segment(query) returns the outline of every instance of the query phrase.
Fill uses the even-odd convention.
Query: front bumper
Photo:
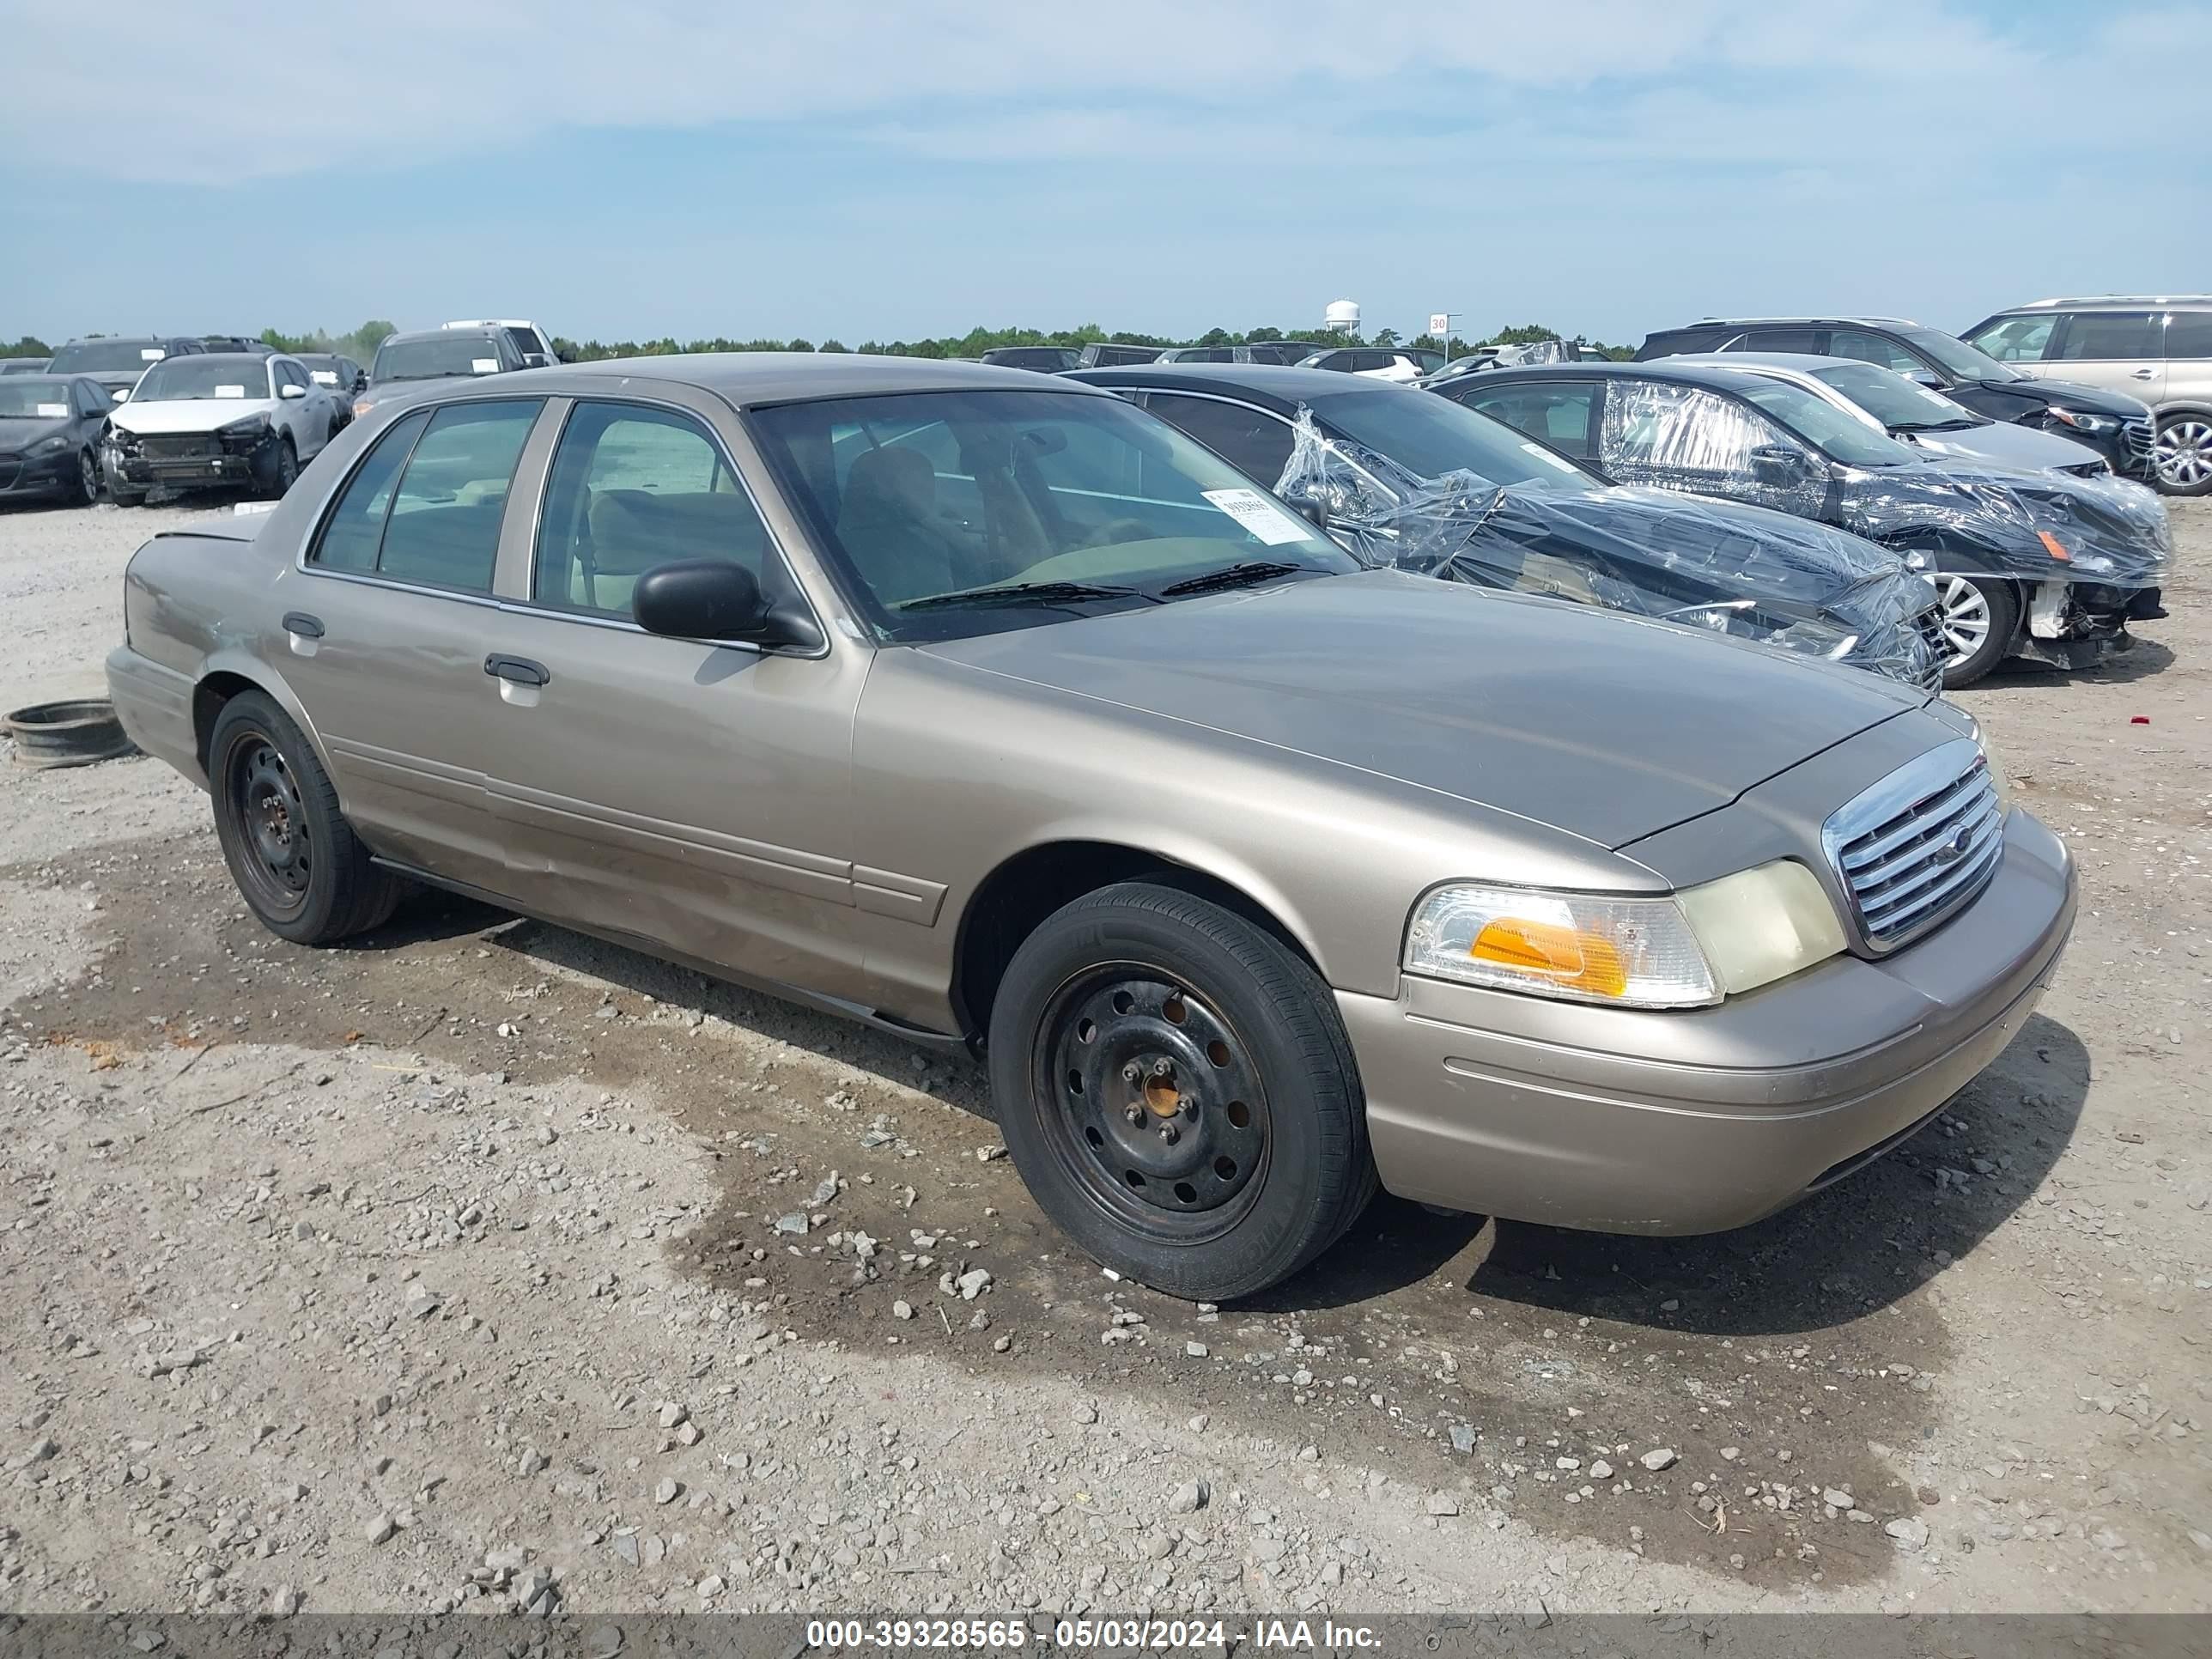
[[[81,452],[76,447],[66,447],[56,455],[33,458],[15,453],[0,459],[0,500],[47,496],[58,492],[75,490],[78,483],[78,458]]]
[[[2105,458],[2117,475],[2148,484],[2155,482],[2155,421],[2143,418],[2124,420],[2112,432],[2091,434],[2040,412],[2025,416],[2021,423],[2033,426],[2091,448]]]
[[[1370,1139],[1383,1187],[1404,1197],[1464,1211],[1584,1230],[1664,1236],[1718,1231],[1754,1222],[1850,1174],[1909,1136],[1996,1057],[2029,1017],[2055,966],[2075,918],[2077,878],[2061,842],[2031,816],[2014,811],[1999,870],[1978,900],[1929,936],[1879,962],[1846,957],[1709,1009],[1644,1013],[1567,1004],[1406,976],[1396,1000],[1337,993],[1366,1091]]]
[[[103,452],[102,461],[109,483],[139,490],[160,487],[185,489],[244,485],[265,485],[274,475],[277,441],[273,435],[250,447],[209,447],[203,452],[187,454],[136,453],[127,455],[110,444]]]

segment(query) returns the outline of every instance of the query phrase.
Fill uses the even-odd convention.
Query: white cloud
[[[1744,146],[1838,155],[1853,142],[1911,152],[1926,125],[1972,152],[2121,141],[2143,110],[2183,107],[2212,42],[2204,10],[2087,11],[2061,30],[2014,36],[1956,8],[1847,0],[1818,9],[1750,0],[1512,0],[1447,6],[1416,0],[1115,0],[1112,49],[1103,48],[1095,10],[1009,0],[938,5],[829,0],[802,5],[648,0],[611,5],[574,0],[329,0],[273,16],[262,0],[104,0],[94,27],[67,8],[21,9],[9,27],[13,60],[42,70],[13,79],[0,107],[0,137],[22,162],[159,182],[227,183],[514,148],[556,129],[695,127],[843,117],[854,137],[949,160],[1036,160],[1127,155],[1204,157],[1291,129],[1308,141],[1355,143],[1364,118],[1425,111],[1442,75],[1464,87],[1449,96],[1473,112],[1601,82],[1610,116],[1560,144],[1650,156],[1716,149],[1708,112]],[[1653,125],[1668,106],[1650,95],[1720,76],[1737,91],[1678,104],[1697,120]],[[1746,111],[1772,118],[1763,135],[1741,117]]]

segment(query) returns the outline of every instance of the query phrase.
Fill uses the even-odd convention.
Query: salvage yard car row
[[[1662,465],[1644,485],[1431,393],[1276,365],[1172,363],[1073,379],[901,358],[730,354],[451,378],[368,407],[270,511],[157,534],[131,562],[110,690],[132,738],[210,790],[222,853],[248,908],[283,939],[329,945],[378,927],[416,883],[471,894],[986,1061],[1005,1142],[1048,1215],[1109,1268],[1190,1298],[1244,1296],[1294,1273],[1344,1232],[1377,1187],[1434,1205],[1599,1231],[1676,1234],[1739,1226],[1847,1177],[1927,1123],[2027,1020],[2072,927],[2076,877],[2063,844],[2018,805],[1973,720],[1935,690],[1929,574],[1810,504],[1816,469],[1868,525],[1890,525],[1852,475],[1933,464],[1835,449],[1891,441],[1800,386],[1731,369],[1727,405],[1832,431],[1747,462],[1759,498],[1691,500]],[[2006,489],[2067,553],[2098,551],[2074,478],[2019,472]],[[1603,365],[1561,364],[1468,376],[1478,386]],[[1626,431],[1679,399],[1636,392]],[[1233,458],[1239,425],[1281,450]]]

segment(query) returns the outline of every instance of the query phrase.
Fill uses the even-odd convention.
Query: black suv
[[[1688,326],[1653,332],[1634,353],[1638,362],[1673,356],[1735,350],[1811,354],[1865,361],[1904,374],[1992,419],[2039,428],[2076,441],[2104,455],[2116,472],[2146,483],[2153,481],[2155,436],[2149,406],[2136,398],[2087,385],[2032,378],[1950,335],[1905,319],[1877,317],[1814,318],[1706,319]]]
[[[151,364],[171,356],[205,353],[209,349],[199,339],[179,337],[93,337],[71,340],[54,353],[46,372],[59,376],[85,374],[98,381],[113,401],[127,392]]]

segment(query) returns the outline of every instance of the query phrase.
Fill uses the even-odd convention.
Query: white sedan
[[[220,353],[169,356],[149,368],[110,416],[101,459],[110,494],[119,506],[140,504],[152,489],[188,489],[244,486],[271,497],[282,497],[301,468],[343,426],[343,411],[331,389],[315,384],[305,367],[291,356]]]

